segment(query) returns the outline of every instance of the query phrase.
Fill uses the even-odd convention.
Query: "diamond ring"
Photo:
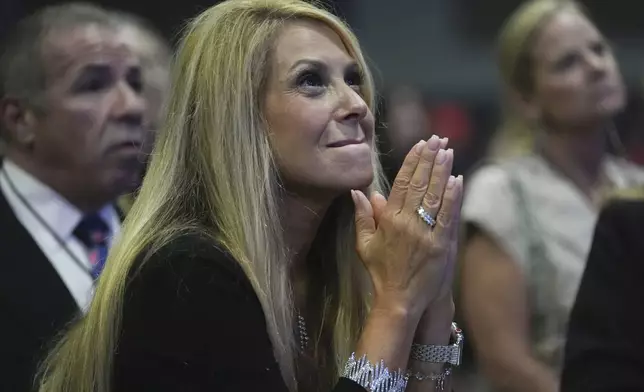
[[[436,224],[436,220],[428,213],[426,212],[422,206],[417,209],[417,213],[426,224],[433,228]]]

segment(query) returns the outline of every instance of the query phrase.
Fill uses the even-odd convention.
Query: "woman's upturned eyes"
[[[565,71],[573,66],[578,62],[583,59],[583,54],[577,51],[567,53],[554,63],[554,69],[561,72]],[[603,42],[595,42],[590,48],[593,54],[598,57],[604,57],[607,53],[609,51],[609,47]]]
[[[297,86],[305,88],[318,87],[324,87],[326,83],[321,75],[316,71],[306,70],[299,75],[297,79]]]
[[[562,57],[557,61],[555,62],[554,67],[556,71],[564,71],[571,67],[578,61],[579,57],[580,56],[576,53],[568,53]]]
[[[345,80],[347,84],[355,88],[359,88],[362,86],[363,82],[362,74],[358,71],[357,70],[348,72],[345,78]]]
[[[305,91],[311,95],[318,95],[323,93],[323,90],[331,84],[330,78],[326,76],[318,70],[304,70],[296,77],[296,87]],[[356,70],[349,70],[345,73],[344,82],[349,86],[353,88],[358,92],[363,82],[361,73]]]

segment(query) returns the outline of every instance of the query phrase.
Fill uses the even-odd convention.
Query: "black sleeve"
[[[644,297],[644,280],[642,262],[644,237],[641,226],[644,221],[644,203],[621,202],[608,207],[600,215],[587,265],[570,319],[561,388],[561,392],[609,392],[644,391],[644,314],[641,310]]]
[[[255,391],[286,392],[286,387],[273,354],[261,305],[250,283],[237,263],[210,241],[194,236],[186,236],[172,242],[153,254],[140,271],[133,276],[126,289],[120,340],[115,358],[114,375],[114,390],[120,392],[143,392]],[[363,388],[349,380],[341,379],[333,392],[364,392]]]

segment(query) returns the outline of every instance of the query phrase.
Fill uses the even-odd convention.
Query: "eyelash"
[[[296,84],[298,88],[311,89],[321,89],[325,87],[327,83],[319,72],[310,70],[302,72],[296,79]],[[345,75],[345,82],[352,87],[359,90],[362,85],[362,77],[360,73],[352,71]]]
[[[324,83],[323,79],[319,73],[312,71],[304,71],[299,75],[297,79],[297,83],[298,87],[310,88],[313,87],[323,87]]]

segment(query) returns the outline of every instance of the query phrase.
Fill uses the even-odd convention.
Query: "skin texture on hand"
[[[421,141],[409,153],[397,177],[388,200],[382,195],[375,193],[368,198],[361,191],[352,191],[356,212],[357,251],[370,274],[374,287],[374,307],[367,320],[357,352],[377,361],[383,359],[389,368],[407,368],[412,341],[416,340],[420,343],[443,345],[448,343],[454,311],[451,290],[463,187],[462,176],[457,178],[451,175],[453,151],[443,149],[447,141],[434,137],[427,142]],[[433,227],[424,222],[417,211],[420,206],[437,221]]]

